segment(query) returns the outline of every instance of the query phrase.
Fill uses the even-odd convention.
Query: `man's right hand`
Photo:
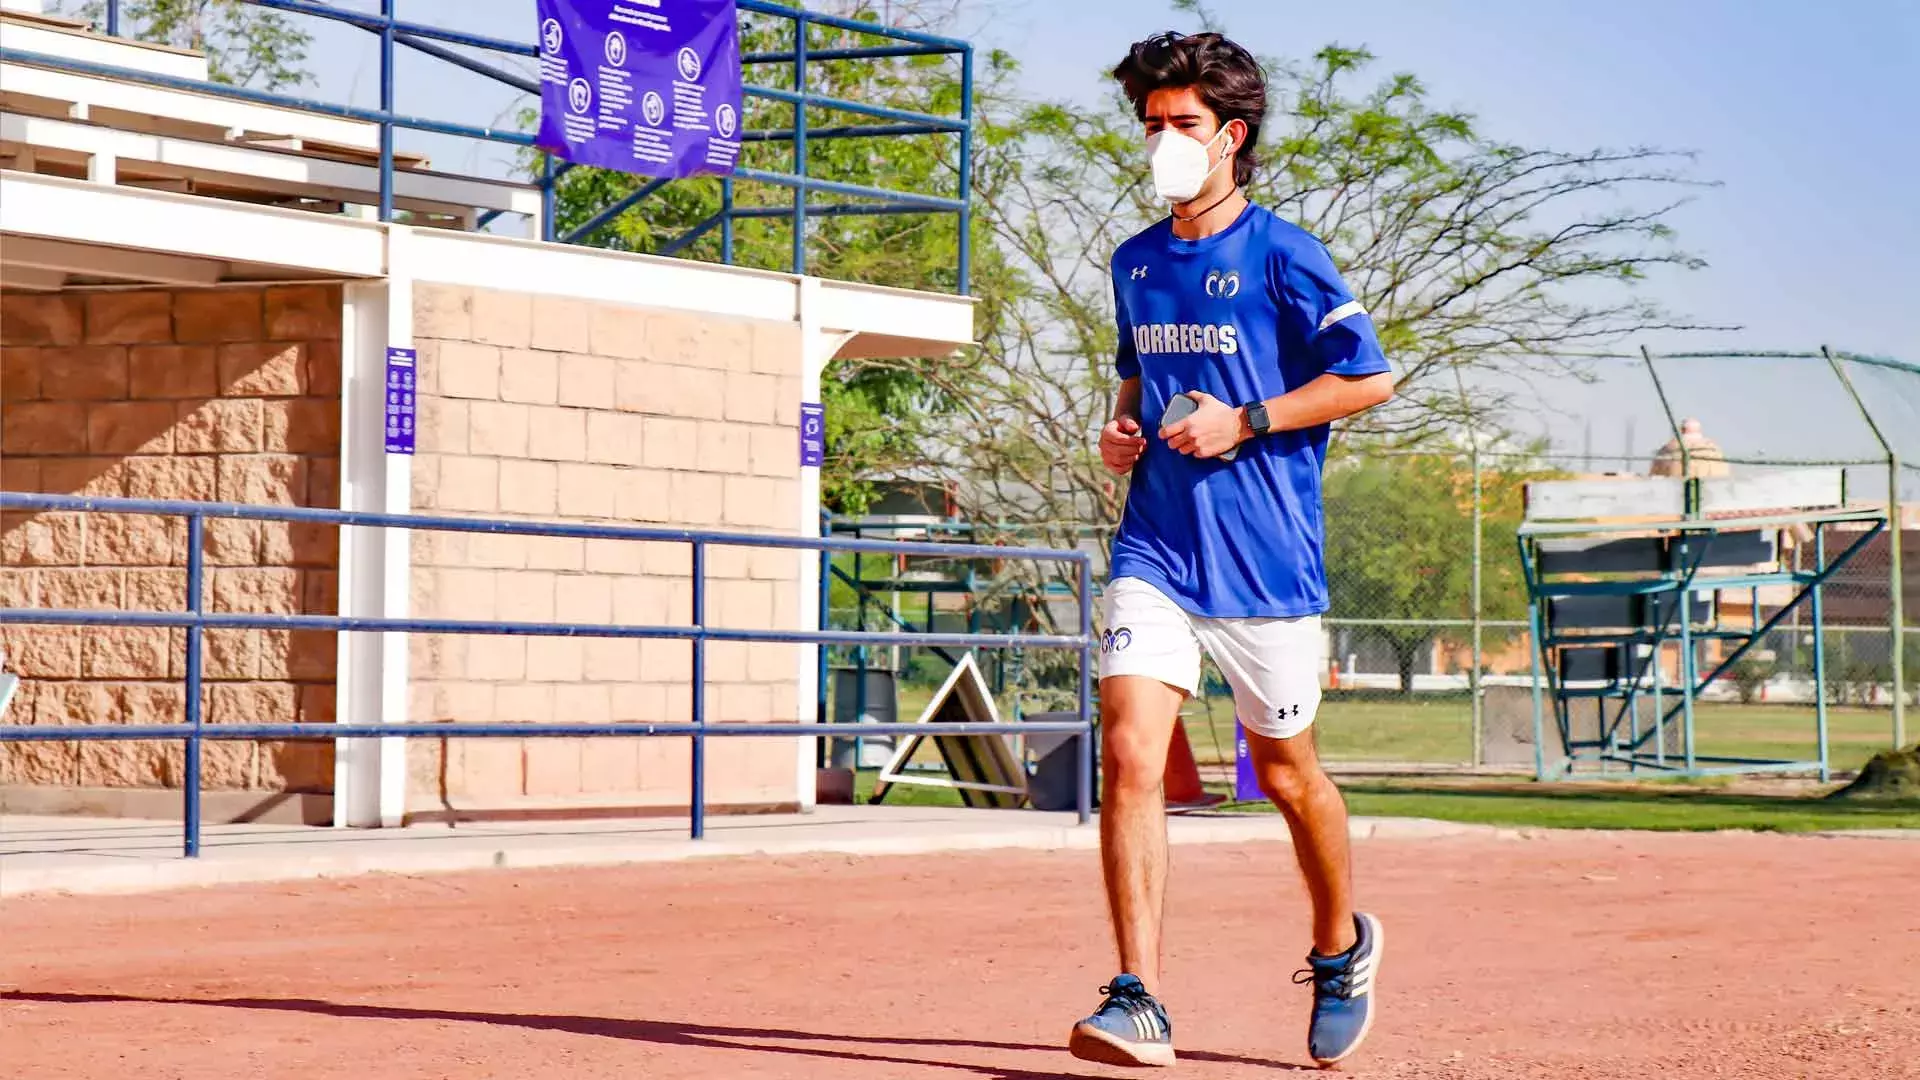
[[[1129,416],[1123,416],[1107,423],[1100,433],[1099,448],[1103,462],[1108,469],[1117,475],[1125,475],[1130,472],[1146,449],[1147,441],[1137,420]]]

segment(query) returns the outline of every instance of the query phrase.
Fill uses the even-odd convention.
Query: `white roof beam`
[[[85,246],[32,237],[10,237],[0,247],[0,262],[38,270],[184,286],[214,285],[224,277],[228,267],[221,261],[125,249]]]

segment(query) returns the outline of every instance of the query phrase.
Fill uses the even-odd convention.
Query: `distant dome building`
[[[1719,477],[1729,475],[1731,470],[1719,445],[1704,434],[1700,421],[1694,418],[1686,418],[1681,425],[1680,439],[1671,439],[1656,451],[1649,475],[1660,477],[1681,477],[1683,473],[1683,462],[1691,464],[1684,474],[1695,477]],[[1683,443],[1687,454],[1681,454]]]

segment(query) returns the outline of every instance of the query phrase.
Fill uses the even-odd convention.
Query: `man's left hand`
[[[1249,435],[1243,411],[1201,391],[1191,391],[1186,395],[1196,402],[1197,410],[1178,423],[1161,429],[1160,434],[1170,448],[1197,458],[1213,458],[1234,448]]]

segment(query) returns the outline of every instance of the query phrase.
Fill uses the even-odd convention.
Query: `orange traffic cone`
[[[1163,780],[1167,805],[1171,809],[1195,809],[1216,805],[1226,800],[1226,796],[1207,792],[1203,786],[1183,722],[1176,721]]]

